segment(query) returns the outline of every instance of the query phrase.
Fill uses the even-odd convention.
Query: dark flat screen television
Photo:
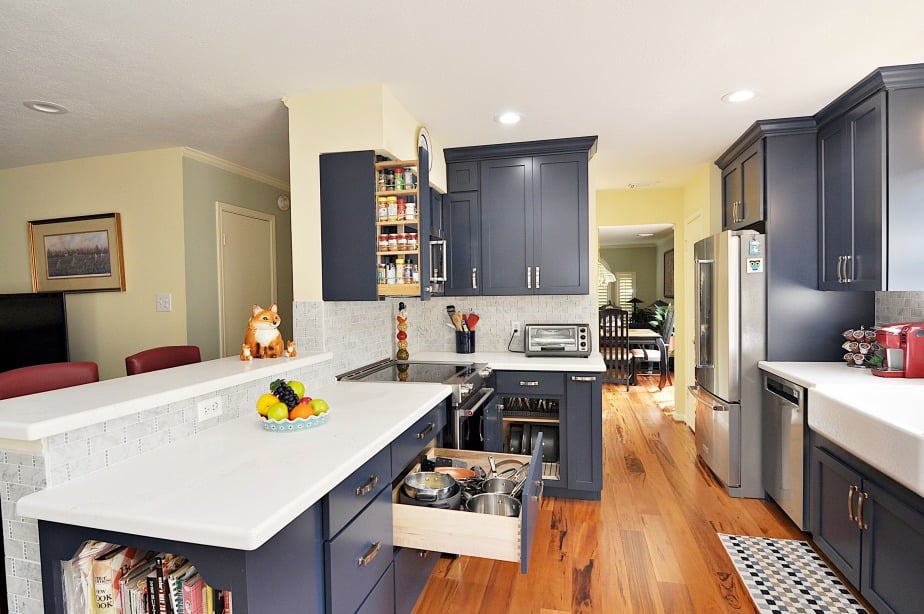
[[[65,295],[59,292],[47,293],[32,293],[0,294],[0,372],[20,367],[57,362],[69,361]]]

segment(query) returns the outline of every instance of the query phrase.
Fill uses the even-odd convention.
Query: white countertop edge
[[[70,482],[23,497],[16,503],[16,513],[24,517],[125,533],[240,550],[254,550],[262,545],[390,443],[451,393],[451,387],[440,384],[422,384],[399,396],[413,398],[411,406],[388,411],[402,414],[400,419],[381,418],[388,423],[382,429],[376,420],[357,428],[373,431],[357,446],[337,446],[337,435],[354,428],[345,422],[330,429],[339,408],[332,406],[331,422],[314,429],[297,433],[274,433],[263,431],[254,415],[248,415],[162,449],[144,454]],[[170,512],[158,507],[156,498],[142,509],[132,508],[133,504],[118,494],[118,485],[135,472],[142,472],[142,482],[149,476],[151,466],[173,467],[184,458],[221,458],[234,452],[227,440],[241,444],[249,441],[280,442],[280,446],[297,441],[284,439],[303,437],[302,445],[313,435],[332,438],[325,444],[317,440],[304,451],[311,465],[322,469],[290,482],[269,477],[260,487],[277,488],[272,493],[279,504],[269,510],[260,507],[272,504],[262,497],[246,497],[238,475],[220,474],[221,479],[210,484],[209,494],[196,501],[186,500],[197,509],[192,511],[175,502],[183,498],[181,492],[168,493],[172,482],[163,479],[163,500],[174,502]],[[337,399],[335,388],[347,391],[340,398],[349,398],[350,389],[361,391],[391,384],[339,382],[317,391],[327,398]],[[196,479],[197,465],[191,465],[186,485],[180,484],[174,488],[190,487],[189,482]],[[91,493],[114,492],[112,501],[101,501]],[[208,510],[220,512],[218,516],[209,516]],[[325,458],[310,458],[313,453]]]
[[[807,388],[813,388],[825,386],[919,386],[924,390],[924,379],[885,378],[873,375],[871,369],[847,367],[845,362],[787,362],[759,361],[758,366],[761,370],[771,373],[789,381]]]
[[[93,383],[0,401],[0,439],[34,441],[178,401],[330,360],[332,352],[302,353],[292,358],[262,359],[242,361],[237,357],[230,357]]]
[[[602,355],[598,352],[593,352],[587,357],[526,357],[523,353],[515,352],[478,352],[466,354],[452,352],[426,351],[411,354],[409,361],[453,363],[465,362],[484,363],[496,370],[557,371],[586,372],[605,372],[606,368]]]

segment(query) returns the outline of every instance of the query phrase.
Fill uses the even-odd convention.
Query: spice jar
[[[394,169],[394,190],[405,190],[405,184],[404,171],[402,167],[398,167]]]
[[[416,251],[418,246],[418,233],[407,233],[406,236],[406,249],[409,251]]]
[[[404,284],[412,284],[414,277],[414,271],[416,268],[415,264],[409,260],[405,266],[404,271]]]
[[[405,204],[405,220],[416,220],[417,216],[417,210],[416,203],[412,200],[409,199]]]
[[[396,268],[394,264],[388,263],[386,270],[386,284],[396,284]]]
[[[381,192],[386,190],[385,172],[380,170],[377,174],[377,178],[376,191]]]
[[[389,238],[387,234],[379,234],[378,237],[378,251],[380,252],[389,251]]]
[[[406,199],[398,196],[396,209],[397,211],[397,221],[402,221],[405,219],[406,211]]]
[[[412,168],[407,168],[404,172],[405,185],[405,189],[410,190],[415,189],[416,185],[416,176]]]
[[[385,263],[380,263],[377,267],[377,284],[385,284],[387,276],[386,267]]]
[[[405,262],[403,258],[396,258],[395,263],[395,283],[404,284],[405,266]]]
[[[397,234],[397,251],[405,251],[408,249],[407,234]]]
[[[388,235],[388,251],[397,251],[397,233],[393,233]]]
[[[387,169],[384,171],[385,181],[385,190],[395,190],[395,182],[394,171],[391,169]]]
[[[397,197],[393,196],[389,196],[387,199],[387,221],[397,221]]]
[[[387,220],[388,212],[388,206],[386,197],[377,197],[377,215],[378,221],[382,222]]]

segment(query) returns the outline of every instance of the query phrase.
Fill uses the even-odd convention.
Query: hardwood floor
[[[521,576],[518,564],[466,557],[441,558],[415,609],[416,614],[487,613],[523,613],[556,614],[564,612],[649,613],[756,612],[718,538],[716,532],[798,539],[806,538],[774,504],[763,500],[730,498],[708,470],[696,461],[692,431],[683,423],[672,420],[673,390],[657,391],[657,377],[649,377],[626,392],[623,386],[604,385],[604,489],[601,502],[545,498],[540,509],[529,573]]]

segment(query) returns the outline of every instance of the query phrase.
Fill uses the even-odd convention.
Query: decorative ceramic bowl
[[[324,424],[328,421],[329,411],[318,416],[314,416],[307,418],[299,418],[292,420],[285,420],[279,421],[260,418],[262,425],[265,430],[279,432],[290,432],[301,431],[317,427]]]

